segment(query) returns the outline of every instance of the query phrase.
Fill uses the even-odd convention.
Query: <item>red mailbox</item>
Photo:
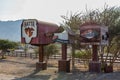
[[[55,24],[45,22],[39,21],[35,19],[26,19],[28,20],[23,20],[21,27],[21,34],[22,32],[21,36],[22,38],[21,39],[22,43],[28,43],[33,45],[48,44],[52,42],[53,34],[58,28],[59,27]]]
[[[55,32],[57,31],[58,27],[56,24],[49,23],[36,20],[37,19],[26,19],[28,20],[23,20],[23,21],[21,25],[21,41],[22,43],[26,43],[34,45],[39,46],[39,62],[36,63],[36,68],[37,70],[41,69],[43,70],[47,68],[47,65],[44,61],[44,46],[47,44],[49,44],[53,42],[53,37]]]

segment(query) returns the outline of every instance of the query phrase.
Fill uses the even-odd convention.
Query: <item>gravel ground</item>
[[[79,71],[81,70],[74,71],[69,72],[71,73],[58,72],[57,63],[53,62],[56,60],[50,62],[48,69],[46,70],[39,71],[35,71],[35,64],[37,61],[37,59],[22,58],[20,57],[8,57],[6,58],[8,59],[0,60],[0,80],[120,80],[120,71],[118,71],[111,73],[91,73],[87,71]],[[54,64],[54,66],[50,65],[50,64]]]

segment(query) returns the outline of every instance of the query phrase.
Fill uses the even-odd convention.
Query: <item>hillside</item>
[[[21,39],[21,26],[22,20],[17,20],[15,21],[0,21],[0,39],[6,39],[14,41],[20,41]]]

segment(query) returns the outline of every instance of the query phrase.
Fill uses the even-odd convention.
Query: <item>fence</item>
[[[38,54],[32,53],[28,53],[20,52],[16,52],[10,53],[12,52],[7,52],[6,55],[7,56],[20,57],[25,57],[34,58],[32,59],[38,58]],[[82,63],[86,61],[91,61],[91,59],[85,59],[75,58],[75,62],[78,63]],[[61,55],[52,55],[54,56],[50,56],[49,59],[55,59],[60,60],[61,59]],[[120,55],[115,61],[114,63],[120,63]],[[107,60],[105,61],[110,62],[112,58],[112,57],[113,56],[108,56]],[[71,56],[67,56],[67,59],[72,59],[72,57]],[[106,59],[106,56],[103,56],[103,59]],[[102,57],[99,57],[100,61],[101,59],[100,58]]]
[[[16,52],[12,52],[14,53],[8,52],[4,55],[8,56],[17,57],[25,57],[34,58],[38,58],[38,54],[33,53],[29,53],[19,52],[20,53]]]

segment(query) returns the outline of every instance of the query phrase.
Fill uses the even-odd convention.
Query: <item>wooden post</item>
[[[92,61],[99,61],[98,54],[98,52],[97,47],[99,46],[95,45],[92,45]]]
[[[39,62],[43,62],[44,60],[44,45],[40,45],[39,48]]]
[[[92,45],[92,60],[89,64],[89,71],[92,72],[101,72],[101,63],[99,61],[98,52],[97,47],[99,46],[95,45]]]
[[[62,60],[66,60],[67,58],[67,44],[62,44]]]
[[[60,44],[62,45],[62,59],[58,61],[58,69],[59,71],[70,72],[70,60],[67,60],[67,44],[65,43]]]
[[[36,63],[36,70],[43,70],[47,69],[47,65],[44,61],[44,45],[40,45],[39,48],[39,62]]]

